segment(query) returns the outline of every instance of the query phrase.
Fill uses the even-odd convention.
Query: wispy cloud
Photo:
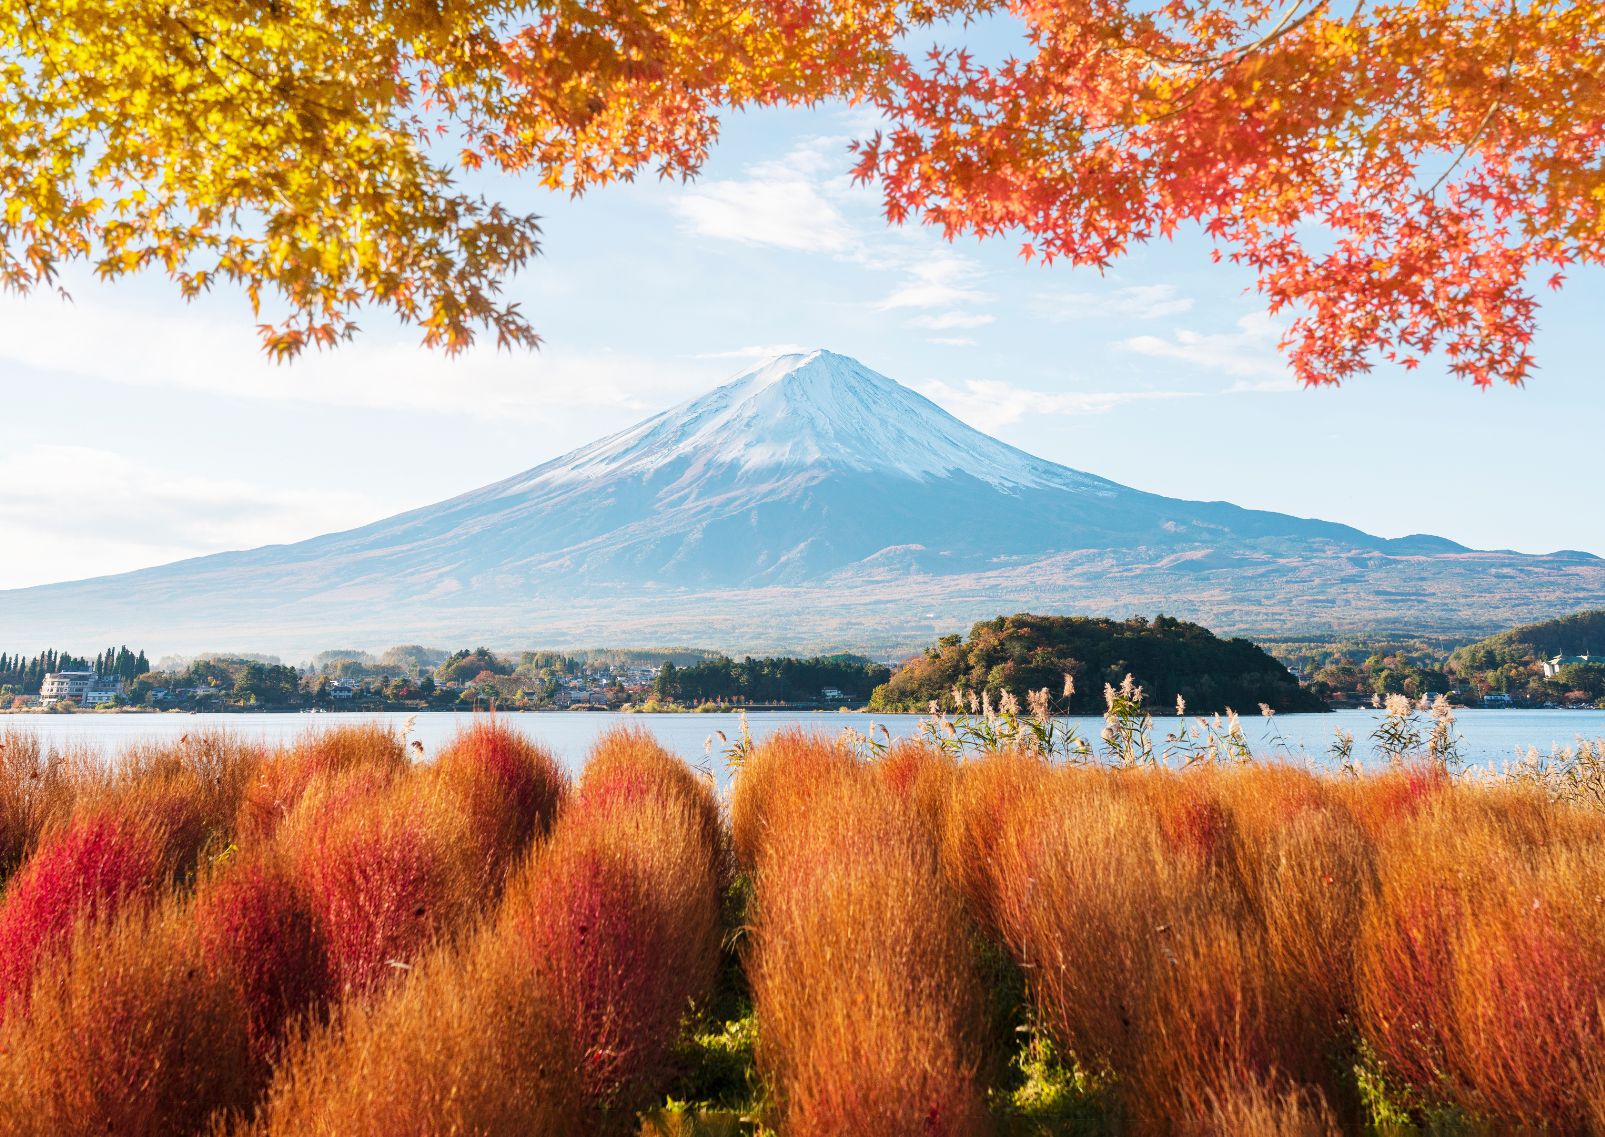
[[[846,139],[817,137],[794,148],[779,160],[752,165],[744,177],[705,180],[694,185],[668,203],[688,231],[701,236],[800,251],[846,253],[857,244],[854,228],[829,195],[828,154],[842,151]]]
[[[1237,332],[1208,334],[1177,328],[1169,338],[1148,335],[1129,338],[1118,342],[1120,348],[1150,357],[1175,360],[1216,373],[1253,379],[1284,381],[1288,378],[1287,367],[1277,348],[1280,332],[1278,325],[1268,314],[1262,312],[1247,315],[1237,320]]]
[[[974,346],[978,343],[975,339],[966,337],[929,337],[928,342],[948,346]]]
[[[941,381],[931,381],[918,385],[921,392],[967,422],[987,430],[995,429],[1029,416],[1077,416],[1105,414],[1125,404],[1198,397],[1202,392],[1178,390],[1144,390],[1109,392],[1089,392],[1083,391],[1049,392],[1017,386],[1000,380],[970,379],[956,385]]]
[[[981,269],[970,259],[946,250],[936,250],[909,264],[905,271],[906,280],[876,306],[881,311],[927,308],[969,308],[986,303],[991,297],[980,287]],[[945,314],[974,317],[975,312]],[[946,324],[948,327],[965,325]]]
[[[1292,375],[1284,374],[1280,377],[1257,380],[1238,380],[1224,390],[1223,394],[1248,394],[1298,392],[1305,389]]]
[[[693,231],[705,236],[804,251],[840,252],[850,247],[853,234],[841,214],[808,183],[798,179],[756,178],[744,181],[713,182],[673,204],[675,209],[689,224]]]
[[[1126,286],[1105,292],[1071,291],[1053,291],[1041,293],[1033,299],[1031,307],[1035,313],[1045,318],[1061,321],[1116,318],[1144,320],[1179,314],[1190,310],[1193,306],[1193,299],[1179,294],[1175,287],[1169,284]]]
[[[365,494],[342,487],[296,489],[164,469],[102,449],[40,444],[0,456],[0,483],[10,487],[0,499],[0,547],[30,550],[27,560],[0,559],[0,589],[117,572],[210,552],[301,539],[365,523],[385,514],[387,507]]]
[[[68,305],[50,296],[0,297],[0,326],[29,329],[27,335],[0,337],[0,364],[130,386],[176,389],[246,400],[435,413],[503,421],[545,422],[554,414],[647,411],[701,388],[710,378],[705,368],[608,350],[587,354],[555,350],[509,353],[482,346],[453,359],[418,347],[403,331],[388,339],[372,333],[327,354],[311,354],[285,366],[269,362],[245,321],[208,320],[198,308],[165,315],[100,305],[89,288],[78,302]]]
[[[864,272],[897,274],[900,280],[875,306],[878,311],[912,311],[925,313],[910,320],[910,325],[932,331],[978,326],[994,318],[977,310],[993,299],[981,285],[985,274],[979,264],[920,229],[888,229],[873,192],[851,181],[844,156],[849,136],[827,136],[808,139],[775,160],[751,164],[741,176],[704,180],[684,190],[669,203],[683,228],[697,236],[824,255]]]

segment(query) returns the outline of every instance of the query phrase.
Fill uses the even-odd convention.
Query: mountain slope
[[[1031,456],[967,426],[919,395],[843,356],[820,351],[770,360],[701,397],[505,481],[353,530],[293,544],[211,556],[113,577],[0,593],[0,630],[13,643],[115,638],[159,648],[249,647],[301,650],[336,639],[594,643],[672,639],[758,650],[917,641],[931,629],[927,610],[953,625],[1025,605],[1081,611],[1163,610],[1247,630],[1256,618],[1299,629],[1381,619],[1390,626],[1483,628],[1509,615],[1522,618],[1605,598],[1605,563],[1581,553],[1540,558],[1470,551],[1437,537],[1379,538],[1344,525],[1149,494]],[[1478,585],[1501,573],[1502,599]]]

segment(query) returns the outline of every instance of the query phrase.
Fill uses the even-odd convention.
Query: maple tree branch
[[[216,71],[200,45],[216,49],[223,59],[252,78],[289,98],[336,116],[344,113],[341,109],[311,97],[297,90],[292,86],[264,75],[219,45],[211,38],[189,24],[184,17],[174,14],[169,10],[168,15],[182,28],[186,31],[197,46],[197,55],[202,66],[221,83],[226,83],[225,78]]]
[[[1228,57],[1251,53],[1269,45],[1294,31],[1327,6],[1326,0],[1322,0],[1296,20],[1292,18],[1303,5],[1304,0],[1293,0],[1275,26],[1256,41],[1242,48],[1230,49],[1224,54]]]
[[[1503,95],[1499,94],[1484,113],[1470,138],[1461,146],[1455,158],[1434,182],[1427,192],[1428,196],[1433,196],[1467,156],[1482,136],[1497,110],[1502,106]]]
[[[34,36],[38,40],[41,50],[41,62],[49,72],[52,79],[59,80],[61,75],[56,68],[47,47],[47,41],[38,23],[32,0],[22,0],[28,24]]]
[[[1164,55],[1145,48],[1136,49],[1151,62],[1165,65],[1195,68],[1232,63],[1243,57],[1267,47],[1297,30],[1315,16],[1328,7],[1329,0],[1320,0],[1316,5],[1294,19],[1294,15],[1303,7],[1305,0],[1292,0],[1274,27],[1246,45],[1191,56]]]
[[[1192,67],[1203,71],[1172,103],[1172,108],[1149,119],[1144,125],[1153,125],[1165,122],[1185,112],[1191,106],[1211,75],[1224,67],[1232,66],[1253,53],[1260,51],[1293,33],[1328,7],[1328,0],[1321,0],[1313,7],[1294,18],[1306,0],[1292,0],[1275,26],[1258,39],[1244,46],[1186,59],[1174,57],[1168,59],[1143,49],[1143,54],[1153,61]],[[1351,17],[1351,23],[1356,20],[1365,3],[1361,0]]]
[[[1502,78],[1495,97],[1481,117],[1472,134],[1462,146],[1454,159],[1426,192],[1429,197],[1433,196],[1482,138],[1497,111],[1502,107],[1506,91],[1513,76],[1513,67],[1517,51],[1517,44],[1513,39]]]

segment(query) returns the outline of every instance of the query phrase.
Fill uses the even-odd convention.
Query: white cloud
[[[929,337],[928,342],[935,344],[950,346],[974,346],[978,343],[975,339],[966,337]]]
[[[845,174],[847,135],[806,139],[777,160],[752,164],[743,177],[704,180],[688,188],[668,203],[687,231],[700,236],[825,255],[863,270],[900,273],[905,279],[876,305],[878,311],[957,309],[911,320],[911,325],[933,330],[980,326],[994,317],[973,311],[993,298],[978,285],[983,275],[979,265],[918,228],[889,230],[873,191],[855,183]]]
[[[1181,361],[1216,373],[1272,381],[1286,381],[1288,374],[1287,366],[1277,347],[1281,329],[1267,313],[1248,314],[1237,321],[1238,332],[1232,333],[1205,334],[1178,328],[1169,339],[1155,336],[1139,336],[1119,341],[1118,347],[1146,356]]]
[[[857,238],[852,226],[829,195],[829,184],[824,176],[831,150],[841,151],[844,139],[818,138],[802,143],[778,161],[754,164],[745,178],[712,179],[694,184],[668,203],[691,233],[715,238],[802,251],[845,253],[854,247]]]
[[[955,385],[938,380],[918,385],[921,392],[962,419],[985,430],[993,430],[1027,417],[1105,414],[1127,403],[1197,397],[1201,392],[1170,390],[1145,390],[1114,392],[1046,392],[1016,386],[1000,380],[972,379]]]
[[[507,352],[479,346],[454,358],[418,346],[403,329],[389,339],[370,333],[327,353],[310,353],[284,365],[269,361],[245,319],[210,319],[197,307],[159,315],[128,308],[101,306],[88,288],[89,297],[68,305],[51,296],[0,297],[0,326],[27,328],[29,334],[0,337],[0,362],[41,372],[65,374],[123,385],[176,389],[234,398],[328,406],[424,412],[532,423],[548,421],[553,413],[652,411],[707,385],[706,370],[665,360],[605,351],[586,355],[549,349]]]
[[[985,313],[946,312],[941,314],[916,316],[908,321],[909,326],[930,330],[943,330],[982,327],[995,321],[995,316]]]
[[[1178,294],[1176,288],[1168,283],[1122,287],[1108,292],[1056,291],[1039,294],[1031,303],[1038,315],[1057,320],[1124,318],[1147,320],[1189,311],[1193,306],[1193,299]]]
[[[934,308],[975,307],[991,299],[979,286],[981,271],[974,261],[940,248],[916,260],[907,266],[906,272],[909,279],[878,304],[878,311],[888,311],[912,308]]]
[[[124,571],[205,553],[301,539],[362,524],[388,513],[389,506],[348,488],[294,489],[159,468],[109,451],[68,445],[30,446],[0,457],[0,483],[10,488],[0,499],[0,547],[28,550],[26,559],[0,558],[0,589]]]

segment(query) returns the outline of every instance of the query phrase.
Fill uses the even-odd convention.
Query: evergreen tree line
[[[128,682],[151,669],[145,652],[135,653],[125,646],[115,648],[108,648],[91,659],[52,649],[41,652],[30,658],[18,653],[0,653],[0,687],[9,687],[23,694],[38,694],[46,674],[59,671],[92,670],[102,676],[115,676]]]
[[[655,683],[653,692],[660,700],[693,703],[721,700],[756,702],[813,702],[821,699],[824,688],[837,688],[848,700],[866,700],[874,688],[890,679],[890,668],[853,654],[805,658],[777,657],[734,659],[722,656],[679,667],[670,662],[664,664]]]

